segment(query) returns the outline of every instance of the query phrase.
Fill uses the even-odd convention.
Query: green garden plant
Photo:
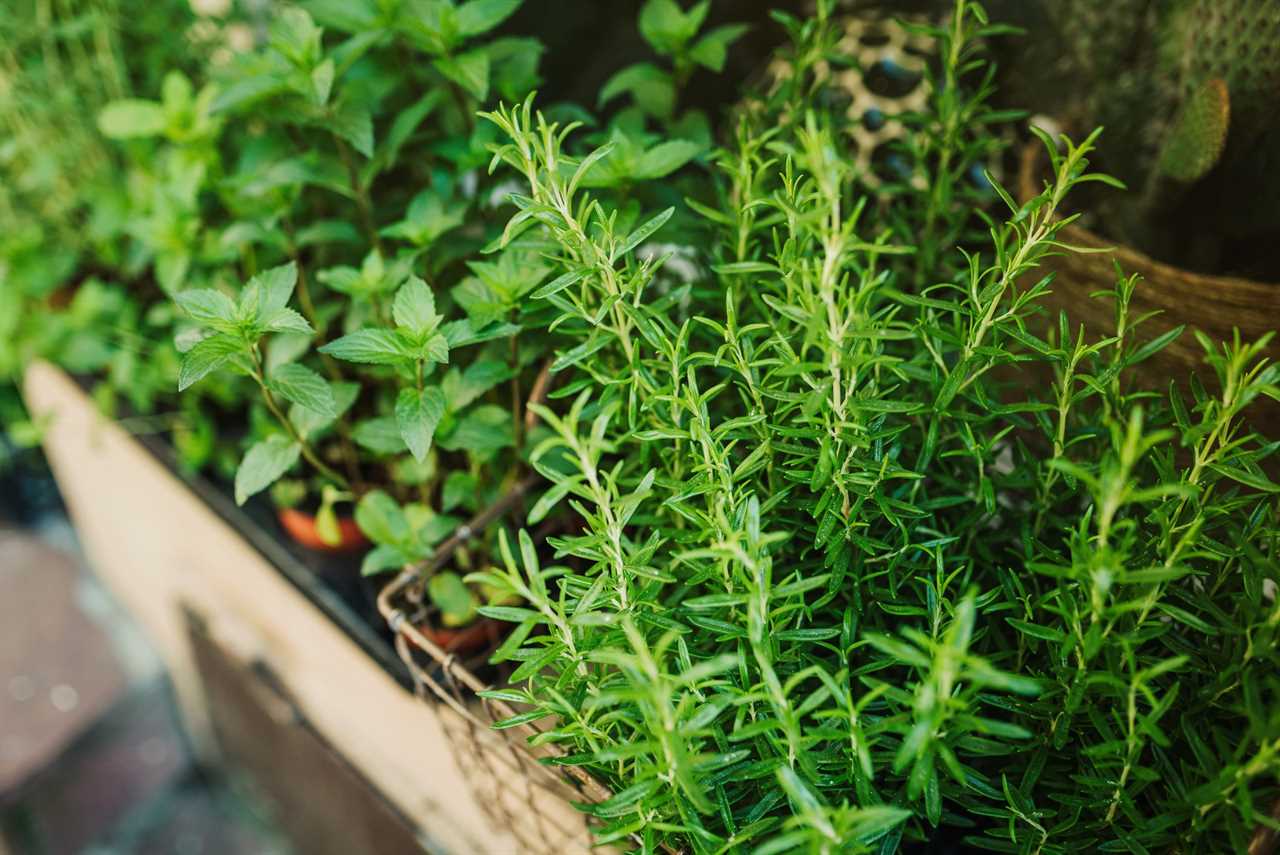
[[[942,195],[990,145],[979,42],[993,33],[977,5],[960,1],[950,24],[933,32],[941,48],[931,104],[900,153],[909,178],[885,204],[866,198],[813,84],[835,41],[824,3],[811,21],[785,20],[793,36],[791,89],[743,116],[732,143],[716,153],[721,193],[702,213],[713,272],[685,292],[666,293],[655,278],[663,259],[634,252],[661,229],[669,210],[633,226],[581,181],[602,150],[573,157],[571,131],[523,103],[485,115],[506,137],[494,160],[528,182],[507,232],[550,242],[556,280],[536,294],[582,342],[556,362],[573,377],[557,393],[568,405],[538,409],[553,433],[533,450],[533,464],[552,485],[529,515],[530,524],[567,502],[582,530],[549,539],[553,559],[527,533],[503,541],[503,566],[470,577],[524,603],[479,609],[516,626],[495,658],[516,663],[510,686],[491,694],[527,709],[498,727],[542,721],[537,743],[561,747],[557,763],[583,766],[614,789],[613,799],[583,808],[601,821],[600,840],[704,852],[892,852],[907,842],[962,836],[973,847],[1008,852],[1245,850],[1255,828],[1274,829],[1280,785],[1276,574],[1279,488],[1261,467],[1277,448],[1246,426],[1250,401],[1280,397],[1280,369],[1258,356],[1265,342],[1204,342],[1205,364],[1221,383],[1222,395],[1134,388],[1132,370],[1182,331],[1143,342],[1129,304],[1136,280],[1120,276],[1110,292],[1119,332],[1099,342],[1038,314],[1037,301],[1052,284],[1035,270],[1047,253],[1062,252],[1063,200],[1074,186],[1111,180],[1088,169],[1096,134],[1078,144],[1044,137],[1053,168],[1043,193],[1021,206],[991,184],[1008,211],[979,245],[937,246],[943,235],[970,235],[977,211]],[[1038,365],[1055,379],[1043,389],[1025,379]]]
[[[507,634],[492,656],[510,679],[490,694],[520,708],[501,728],[536,722],[556,764],[581,766],[615,794],[588,811],[602,843],[702,853],[895,852],[925,841],[1016,853],[1244,851],[1256,830],[1280,829],[1279,487],[1268,473],[1278,446],[1250,430],[1250,404],[1280,395],[1280,369],[1259,356],[1265,342],[1201,340],[1218,393],[1140,388],[1134,374],[1182,330],[1149,340],[1130,304],[1137,281],[1120,271],[1098,297],[1114,306],[1117,334],[1098,340],[1039,308],[1052,283],[1037,266],[1063,246],[1069,192],[1117,182],[1090,169],[1097,133],[1078,143],[1041,135],[1051,167],[1042,194],[1019,205],[983,169],[1001,158],[1012,113],[995,108],[986,42],[1009,32],[965,0],[936,28],[927,107],[911,114],[874,191],[861,181],[831,70],[849,65],[831,2],[804,17],[775,13],[786,39],[772,75],[722,121],[689,106],[698,75],[720,71],[742,27],[709,25],[709,3],[646,0],[635,23],[654,57],[617,69],[588,107],[538,96],[540,43],[511,32],[521,0],[313,0],[242,21],[238,10],[206,20],[227,46],[194,63],[173,57],[93,105],[108,191],[58,207],[99,226],[56,268],[41,263],[52,213],[0,238],[0,277],[43,283],[4,298],[31,320],[7,321],[3,370],[41,353],[98,380],[103,408],[167,427],[185,465],[223,477],[241,503],[260,495],[313,512],[320,536],[335,542],[347,508],[370,543],[364,573],[441,563],[437,554],[464,519],[516,505],[522,513],[477,533],[423,583],[445,626],[502,620]]]
[[[263,45],[237,57],[199,89],[178,72],[166,76],[160,100],[125,99],[108,104],[98,119],[103,131],[129,148],[135,191],[128,227],[135,252],[182,314],[175,330],[182,361],[176,389],[185,396],[214,380],[247,430],[228,439],[244,448],[234,476],[237,503],[269,489],[276,504],[312,510],[321,540],[339,542],[338,509],[353,503],[355,520],[374,545],[363,562],[368,574],[423,560],[461,520],[456,513],[477,513],[510,487],[526,464],[525,400],[557,337],[540,329],[528,297],[550,273],[536,246],[515,245],[493,255],[480,253],[502,234],[504,190],[482,172],[496,129],[475,115],[489,97],[522,98],[537,82],[537,40],[492,34],[521,4],[474,0],[466,3],[324,4],[285,8],[273,19]],[[607,82],[601,101],[619,107],[595,132],[615,155],[599,158],[590,186],[636,209],[645,197],[632,183],[668,177],[708,148],[708,118],[679,106],[679,91],[696,66],[717,70],[740,27],[702,31],[706,2],[689,11],[655,0],[640,14],[641,31],[673,69],[648,64],[648,82],[627,84],[626,71]],[[450,622],[473,617],[456,573],[429,587]],[[580,107],[561,108],[594,122]]]
[[[107,104],[125,100],[134,87],[160,88],[160,68],[187,68],[208,59],[203,47],[160,36],[180,32],[195,22],[186,4],[104,0],[76,3],[19,0],[0,19],[0,164],[5,176],[0,191],[0,384],[11,384],[35,355],[51,358],[92,383],[92,395],[103,411],[138,433],[170,432],[184,468],[216,468],[213,425],[193,400],[176,403],[171,396],[179,362],[170,345],[173,310],[131,281],[138,274],[125,231],[130,196],[116,144],[102,135],[96,117]],[[27,442],[38,438],[40,426],[20,418],[7,426]]]

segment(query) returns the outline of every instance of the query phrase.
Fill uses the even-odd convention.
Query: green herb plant
[[[247,31],[257,39],[214,62],[160,55],[130,89],[104,76],[86,111],[109,144],[84,159],[93,198],[78,198],[68,169],[32,170],[22,199],[49,185],[65,191],[0,236],[0,286],[4,312],[0,370],[39,352],[100,380],[102,406],[166,424],[184,462],[226,477],[241,503],[268,490],[277,503],[315,511],[320,534],[334,541],[346,506],[368,539],[367,574],[434,561],[463,518],[520,503],[532,472],[543,479],[514,534],[491,525],[424,583],[446,626],[485,617],[512,625],[493,658],[510,672],[494,696],[523,707],[504,727],[536,722],[557,763],[582,766],[615,793],[589,807],[601,842],[698,852],[893,852],[927,840],[1013,853],[1246,851],[1254,834],[1280,827],[1279,488],[1268,473],[1277,446],[1249,429],[1251,403],[1280,396],[1280,370],[1260,356],[1265,342],[1201,340],[1217,392],[1140,389],[1133,370],[1183,331],[1150,338],[1130,306],[1136,282],[1121,273],[1099,297],[1115,307],[1116,333],[1099,341],[1039,308],[1053,282],[1036,269],[1061,243],[1069,192],[1112,180],[1089,169],[1097,134],[1078,143],[1042,136],[1051,166],[1043,193],[1019,205],[981,170],[1004,153],[985,42],[1008,32],[966,0],[937,28],[928,106],[911,115],[873,196],[861,180],[830,69],[847,65],[829,1],[807,16],[774,14],[788,39],[775,85],[749,95],[721,132],[685,95],[700,73],[721,69],[741,27],[707,28],[708,4],[646,0],[636,23],[656,57],[613,74],[590,110],[534,97],[541,44],[510,32],[520,0],[315,0],[271,8]],[[40,136],[0,157],[40,165]],[[24,131],[37,103],[5,115]],[[120,28],[125,45],[166,42]],[[147,26],[174,9],[148,3]]]
[[[537,40],[492,34],[521,4],[473,0],[464,3],[310,4],[284,8],[271,20],[264,43],[233,60],[197,91],[179,75],[167,77],[161,101],[114,101],[99,116],[103,130],[133,147],[139,193],[133,216],[134,249],[184,316],[175,329],[182,362],[177,391],[184,394],[215,379],[249,415],[234,479],[238,503],[268,489],[278,505],[315,509],[320,537],[338,540],[337,507],[353,502],[355,520],[374,545],[363,562],[367,574],[423,561],[466,513],[477,513],[510,489],[526,465],[526,402],[555,345],[568,334],[548,329],[529,299],[550,274],[536,242],[515,241],[487,257],[480,252],[503,237],[506,190],[482,171],[498,130],[476,114],[490,97],[521,98],[537,83]],[[669,113],[626,107],[605,123],[568,104],[561,108],[590,122],[616,156],[598,158],[587,182],[634,217],[647,194],[633,183],[668,177],[706,150],[710,136],[706,116],[673,108],[694,64],[717,70],[740,27],[699,34],[708,4],[685,13],[673,4],[654,0],[641,11],[641,31],[659,53],[672,57]],[[489,596],[454,573],[427,587],[449,623],[466,622]],[[456,555],[462,571],[486,560],[491,539]],[[678,122],[687,136],[654,142]]]
[[[237,502],[270,487],[277,503],[314,508],[320,536],[337,541],[336,505],[356,502],[355,519],[375,545],[363,564],[368,574],[419,560],[458,522],[445,511],[477,505],[499,485],[481,480],[517,463],[511,413],[481,400],[521,372],[538,351],[520,352],[507,318],[445,321],[428,280],[455,280],[463,260],[487,240],[487,190],[467,177],[484,139],[475,136],[473,112],[492,86],[510,98],[535,84],[537,45],[521,51],[507,39],[481,40],[520,4],[469,3],[416,8],[352,4],[285,7],[273,18],[265,44],[231,62],[199,96],[217,144],[201,149],[204,166],[186,199],[200,223],[171,245],[188,261],[181,273],[182,288],[165,287],[193,326],[179,331],[183,353],[179,392],[217,372],[247,378],[254,397],[241,393],[250,414],[247,447],[234,475]],[[169,137],[168,156],[190,162],[192,141]],[[468,485],[442,483],[458,469],[472,476]],[[440,453],[457,454],[465,466],[440,466]],[[404,59],[419,53],[433,58],[415,66]]]
[[[0,196],[0,382],[16,381],[34,358],[52,359],[87,382],[101,411],[136,433],[169,432],[183,468],[217,467],[213,425],[195,401],[172,400],[179,362],[171,344],[174,311],[148,291],[134,287],[140,260],[130,249],[129,210],[146,188],[125,181],[119,150],[97,121],[100,112],[139,102],[129,97],[132,87],[160,87],[158,68],[184,66],[206,59],[202,49],[159,37],[194,23],[187,3],[139,3],[128,0],[64,4],[35,1],[15,3],[0,23],[0,137],[0,164],[6,178]]]
[[[865,196],[813,76],[835,44],[827,3],[809,21],[790,20],[792,85],[743,116],[731,143],[713,155],[721,178],[715,203],[694,205],[703,217],[711,271],[681,290],[663,286],[664,256],[640,251],[673,215],[657,209],[634,221],[592,193],[583,178],[609,149],[572,156],[572,130],[522,103],[486,114],[505,137],[493,160],[527,182],[506,235],[543,240],[555,278],[533,295],[553,308],[550,324],[575,335],[554,366],[570,378],[538,413],[551,430],[530,458],[551,485],[528,514],[531,525],[566,504],[582,527],[539,544],[526,532],[502,541],[500,566],[467,577],[521,602],[478,610],[516,625],[495,659],[514,662],[509,685],[491,694],[527,709],[498,727],[539,721],[537,743],[562,749],[552,763],[582,766],[614,789],[609,801],[582,807],[598,821],[598,841],[698,852],[893,852],[911,842],[954,840],[996,852],[1245,851],[1255,830],[1277,828],[1271,807],[1280,795],[1280,666],[1276,646],[1279,488],[1262,468],[1277,448],[1248,429],[1247,405],[1261,397],[1280,398],[1280,370],[1259,355],[1267,342],[1201,342],[1222,394],[1136,389],[1132,370],[1182,331],[1147,340],[1129,306],[1136,280],[1122,276],[1101,298],[1114,304],[1117,334],[1096,342],[1037,308],[1052,283],[1036,266],[1061,244],[1064,199],[1075,186],[1111,180],[1088,169],[1097,134],[1079,143],[1042,137],[1052,165],[1044,191],[1021,206],[989,181],[1008,212],[973,239],[980,215],[949,187],[996,147],[979,45],[997,32],[976,4],[958,0],[950,23],[933,31],[941,50],[930,105],[899,152],[910,181],[883,203]]]

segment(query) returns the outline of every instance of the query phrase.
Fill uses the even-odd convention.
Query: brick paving
[[[32,536],[10,531],[0,533],[0,723],[0,794],[16,789],[35,772],[53,760],[67,744],[108,711],[127,689],[128,679],[102,627],[87,616],[76,601],[81,576],[75,560]]]
[[[198,770],[178,721],[170,690],[157,659],[132,622],[83,568],[64,518],[42,517],[35,532],[0,528],[0,855],[114,855],[118,853],[198,855],[282,855],[290,851],[259,799],[233,777]]]

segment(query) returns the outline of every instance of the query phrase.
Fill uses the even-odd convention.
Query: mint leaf
[[[406,556],[396,547],[381,544],[366,554],[361,565],[361,574],[366,577],[391,570],[397,570],[407,564]]]
[[[210,106],[210,111],[214,113],[224,112],[238,108],[242,108],[272,96],[288,88],[288,79],[284,74],[273,71],[267,71],[256,75],[237,80],[218,90],[216,96]]]
[[[632,178],[645,180],[663,177],[673,172],[683,166],[699,154],[704,146],[687,140],[670,140],[659,144],[642,155]]]
[[[165,113],[161,105],[155,102],[141,99],[121,99],[108,103],[98,114],[98,126],[104,136],[114,139],[124,139],[156,136],[164,132],[167,122]]]
[[[242,342],[232,335],[218,334],[200,341],[183,355],[179,372],[178,392],[183,391],[224,364],[234,355],[240,352],[243,346]]]
[[[333,290],[352,296],[359,295],[363,296],[373,289],[368,288],[359,270],[349,266],[341,266],[333,268],[322,270],[316,276],[318,281]]]
[[[263,271],[251,278],[247,287],[256,288],[259,304],[259,315],[264,323],[269,323],[276,314],[287,307],[297,283],[298,271],[296,263],[291,262]]]
[[[366,494],[358,503],[355,510],[355,520],[362,532],[372,541],[381,546],[401,546],[411,541],[414,535],[402,507],[388,494],[380,490],[375,490]]]
[[[364,449],[379,455],[388,455],[397,454],[405,450],[405,444],[395,419],[391,417],[381,417],[362,421],[355,426],[352,433],[353,440]]]
[[[709,6],[709,0],[703,0],[685,13],[674,0],[648,0],[642,9],[639,18],[639,27],[642,35],[659,55],[667,55],[678,52],[697,32],[706,16]]]
[[[433,576],[428,580],[428,593],[433,603],[440,609],[446,626],[463,626],[475,618],[478,604],[475,597],[459,575],[445,570]]]
[[[697,41],[688,55],[692,60],[718,74],[722,71],[726,60],[728,47],[745,33],[748,28],[744,25],[732,24],[716,28]]]
[[[450,291],[455,303],[460,306],[472,322],[483,325],[501,318],[510,307],[487,285],[477,277],[472,276],[464,279]]]
[[[444,324],[440,330],[450,348],[457,348],[499,338],[507,338],[521,331],[521,327],[514,324],[499,322],[481,324],[466,318]]]
[[[363,239],[358,229],[351,223],[341,220],[326,220],[322,219],[300,229],[297,233],[295,239],[299,247],[329,243],[334,244],[344,243],[351,244],[360,244]]]
[[[374,149],[374,142],[372,116],[368,109],[351,103],[345,103],[332,115],[327,127],[335,134],[350,143],[355,150],[366,157],[372,157]]]
[[[389,163],[395,160],[401,148],[410,138],[427,115],[435,109],[442,99],[443,90],[432,89],[416,102],[398,113],[382,142],[379,158],[380,163]]]
[[[475,498],[478,492],[478,482],[476,476],[470,473],[454,469],[446,476],[441,495],[441,509],[445,511],[451,510],[459,506],[471,508],[475,506]]]
[[[322,49],[321,43],[322,31],[307,11],[298,7],[286,6],[281,10],[272,23],[270,35],[270,44],[296,66],[309,69],[319,61]]]
[[[156,252],[155,271],[157,283],[163,292],[169,295],[176,294],[180,285],[185,281],[191,265],[191,253],[185,249],[175,249],[171,248]]]
[[[428,246],[444,233],[463,224],[468,207],[466,201],[450,201],[430,190],[419,193],[411,202],[404,219],[380,230],[381,235],[404,240],[420,247]]]
[[[292,403],[308,409],[326,418],[336,418],[337,414],[336,400],[328,382],[314,371],[298,363],[288,363],[279,367],[269,379],[268,383],[271,390]]]
[[[361,329],[318,348],[321,352],[345,361],[367,364],[398,364],[413,360],[414,354],[402,337],[393,331],[375,328]]]
[[[358,33],[376,28],[379,16],[379,10],[377,0],[308,0],[303,4],[321,26],[349,33]]]
[[[485,49],[476,49],[456,56],[437,59],[433,63],[436,69],[447,78],[457,84],[479,101],[483,101],[487,98],[489,82],[489,58]]]
[[[324,106],[328,101],[331,92],[335,74],[335,66],[332,59],[327,59],[316,65],[311,73],[310,78],[314,103],[318,106]]]
[[[484,456],[514,443],[510,413],[503,408],[495,405],[483,405],[475,408],[466,415],[448,435],[437,440],[437,444],[448,450],[466,450]]]
[[[400,392],[395,407],[396,420],[402,437],[411,454],[420,462],[424,460],[429,450],[436,429],[445,411],[445,400],[443,392],[437,387],[431,387],[420,392],[415,389],[405,389]]]
[[[452,516],[431,512],[428,508],[429,513],[425,520],[414,521],[417,542],[419,546],[419,553],[425,556],[430,554],[433,547],[456,531],[462,521]]]
[[[510,378],[513,370],[506,362],[495,360],[477,360],[463,372],[451,368],[441,381],[441,388],[445,395],[448,411],[458,412],[496,385]]]
[[[349,266],[341,266],[320,271],[317,275],[317,280],[334,290],[356,297],[363,298],[395,290],[408,276],[411,263],[407,258],[396,259],[389,266],[376,249],[366,256],[359,270]]]
[[[456,25],[459,32],[465,37],[475,36],[492,30],[513,14],[520,6],[523,0],[470,0],[457,8]]]
[[[248,498],[271,485],[289,470],[298,460],[302,446],[282,435],[277,434],[255,444],[246,454],[235,474],[235,500],[238,505],[243,505]]]
[[[313,434],[328,427],[351,408],[359,394],[360,388],[359,384],[352,382],[338,382],[329,384],[334,400],[335,408],[333,415],[323,415],[309,408],[295,404],[289,409],[289,419],[303,438],[308,438]]]
[[[183,311],[198,323],[226,332],[235,328],[236,312],[235,304],[225,293],[212,289],[190,289],[176,294],[173,299]]]
[[[630,93],[639,107],[647,113],[658,118],[669,118],[674,111],[676,96],[675,83],[668,73],[649,63],[638,63],[623,69],[611,77],[600,90],[597,103],[602,106],[622,94]]]
[[[265,348],[265,369],[268,374],[273,373],[278,367],[287,363],[296,361],[306,354],[312,347],[312,339],[310,335],[294,332],[283,332],[270,337]]]
[[[441,317],[436,313],[434,295],[427,283],[416,276],[411,276],[397,292],[393,305],[393,317],[397,326],[408,330],[415,336],[421,338],[433,331],[439,324]]]
[[[543,82],[538,73],[538,67],[545,47],[537,38],[507,37],[494,40],[487,45],[490,61],[490,85],[500,98],[507,101],[520,101]]]
[[[313,335],[315,331],[309,322],[300,314],[293,309],[285,308],[277,311],[270,320],[265,322],[265,330],[269,332],[290,332]]]
[[[434,334],[418,349],[417,358],[432,363],[444,364],[448,362],[450,348],[447,338],[442,334]]]

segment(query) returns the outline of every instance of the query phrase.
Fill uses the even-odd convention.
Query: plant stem
[[[514,444],[518,460],[523,444],[523,438],[521,411],[521,390],[519,372],[518,336],[514,335],[510,337],[509,356],[509,363],[512,370],[511,393],[511,408]]]
[[[296,265],[298,273],[297,286],[299,301],[305,317],[315,330],[317,342],[324,336],[317,318],[315,307],[309,291],[309,281],[296,244],[291,226],[286,222],[285,229],[289,244],[289,255]],[[339,438],[339,449],[349,480],[357,493],[363,493],[365,485],[359,468],[358,457],[351,439],[351,430],[345,414],[338,418],[336,427]],[[327,354],[320,352],[319,356],[332,382],[344,382],[344,377],[336,361]]]
[[[299,444],[302,455],[320,474],[332,481],[344,490],[352,490],[351,483],[318,457],[313,449],[279,407],[266,382],[260,354],[256,345],[250,350],[254,365],[254,379],[259,384],[263,399],[269,410],[292,439]]]
[[[384,251],[374,220],[371,200],[367,188],[361,180],[350,147],[345,140],[335,137],[339,153],[348,174],[348,182],[355,196],[362,226],[370,243],[380,255]]]

